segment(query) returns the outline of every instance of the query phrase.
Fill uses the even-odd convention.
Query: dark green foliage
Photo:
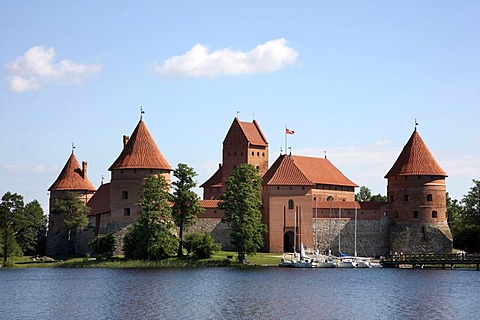
[[[177,180],[172,183],[174,189],[173,196],[174,205],[173,206],[173,218],[176,225],[179,229],[179,246],[176,254],[180,257],[183,253],[183,235],[184,229],[195,224],[197,220],[197,215],[205,210],[200,205],[198,196],[192,189],[196,187],[196,182],[192,179],[197,175],[193,168],[188,167],[186,164],[180,163],[174,173]]]
[[[253,165],[247,164],[241,164],[235,168],[231,175],[226,182],[226,191],[221,197],[221,201],[219,204],[219,209],[224,210],[225,214],[223,219],[229,226],[231,230],[231,242],[238,254],[238,258],[239,262],[246,263],[246,255],[255,254],[263,245],[263,235],[267,230],[267,226],[262,223],[262,217],[260,209],[262,204],[261,195],[262,188],[261,183],[261,178],[258,174],[258,170]]]
[[[447,195],[447,211],[448,223],[453,236],[453,244],[455,248],[464,250],[468,252],[480,252],[480,180],[473,180],[474,185],[459,203],[456,199],[452,199]]]
[[[112,233],[109,234],[96,236],[90,243],[90,245],[94,254],[98,257],[103,258],[101,257],[109,258],[113,256],[113,252],[115,251],[115,239]]]
[[[172,217],[172,209],[170,205],[171,197],[168,191],[169,187],[163,176],[149,176],[145,181],[142,196],[140,202],[140,217],[130,228],[124,238],[124,249],[126,257],[131,259],[152,260],[164,259],[175,254],[178,247],[178,240],[172,232],[174,225]]]
[[[214,241],[210,234],[198,232],[190,234],[186,237],[184,245],[186,250],[187,250],[188,254],[192,253],[200,259],[204,259],[209,258],[213,255],[213,253],[217,252],[221,250],[220,244],[214,242]]]
[[[368,187],[364,186],[361,186],[358,193],[355,194],[355,200],[361,202],[386,202],[387,200],[386,196],[380,195],[382,194],[372,195],[371,191]]]
[[[22,250],[23,254],[28,255],[43,255],[45,251],[47,228],[47,217],[37,200],[34,200],[26,205],[24,209],[24,216],[26,220],[26,224],[17,232],[16,238]]]

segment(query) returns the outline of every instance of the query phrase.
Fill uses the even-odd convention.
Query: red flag
[[[287,128],[286,129],[286,134],[290,134],[293,135],[294,133],[294,131]]]

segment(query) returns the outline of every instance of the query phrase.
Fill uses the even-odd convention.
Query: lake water
[[[0,319],[331,319],[480,319],[480,272],[473,270],[340,269],[232,268],[183,269],[49,269],[0,269]]]

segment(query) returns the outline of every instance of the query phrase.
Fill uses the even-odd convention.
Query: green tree
[[[467,194],[463,197],[461,201],[453,200],[447,195],[447,213],[448,221],[453,237],[453,243],[455,248],[462,249],[468,252],[480,252],[480,188],[480,180],[473,180],[474,185]]]
[[[146,178],[140,202],[140,217],[129,229],[124,239],[124,249],[126,257],[131,259],[154,260],[163,259],[168,257],[174,255],[178,246],[178,240],[172,232],[174,225],[172,217],[172,209],[170,203],[172,199],[171,194],[168,192],[169,186],[164,177],[160,175],[156,176],[150,176]]]
[[[96,236],[90,243],[90,245],[94,254],[99,258],[110,258],[112,257],[115,250],[115,239],[112,233],[109,234],[101,235]]]
[[[355,196],[355,200],[358,201],[363,202],[369,202],[372,196],[371,191],[368,187],[364,186],[361,186],[358,193]]]
[[[2,231],[3,251],[3,260],[6,265],[9,254],[9,247],[15,239],[14,240],[15,233],[23,227],[27,223],[23,214],[24,208],[23,196],[13,193],[8,192],[2,197],[2,201],[0,205],[0,226]]]
[[[23,254],[30,255],[43,255],[45,250],[45,246],[47,231],[47,218],[40,204],[37,200],[34,200],[26,205],[23,211],[23,215],[26,223],[24,225],[16,234],[16,239],[22,250]]]
[[[188,253],[192,253],[200,259],[204,259],[209,258],[216,252],[221,250],[221,244],[215,243],[211,235],[201,232],[198,232],[187,235],[185,241],[185,247]]]
[[[66,254],[68,255],[68,243],[70,240],[72,230],[73,231],[78,231],[84,229],[88,224],[88,218],[87,216],[90,210],[80,198],[78,193],[72,192],[67,192],[65,199],[56,199],[56,200],[52,208],[52,214],[57,215],[62,215],[67,231]]]
[[[361,186],[358,193],[355,194],[355,200],[361,202],[386,202],[387,200],[386,196],[380,195],[382,194],[372,195],[371,191],[368,187],[364,186]]]
[[[193,168],[189,167],[185,164],[179,163],[176,170],[174,172],[174,176],[178,179],[172,183],[174,189],[173,196],[173,218],[176,225],[179,229],[179,246],[177,252],[178,257],[183,255],[183,237],[184,229],[195,224],[197,220],[197,215],[205,210],[200,205],[200,204],[198,195],[192,190],[197,185],[193,178],[197,175]]]
[[[246,263],[246,254],[255,254],[263,245],[263,233],[267,231],[267,226],[262,223],[262,217],[260,209],[262,204],[261,195],[262,187],[261,182],[261,178],[258,174],[258,170],[252,164],[241,164],[234,169],[231,176],[226,181],[226,191],[222,194],[219,209],[224,210],[225,213],[223,221],[227,223],[231,230],[231,241],[238,255],[239,262]]]

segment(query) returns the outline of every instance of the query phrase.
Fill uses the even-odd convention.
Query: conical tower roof
[[[73,152],[72,152],[64,167],[56,180],[48,190],[49,191],[59,190],[78,191],[94,191],[96,190],[92,183],[88,180],[86,170],[86,163],[84,162],[82,168],[78,161]]]
[[[433,156],[420,136],[416,129],[413,133],[394,164],[385,177],[386,178],[399,175],[401,176],[416,175],[430,175],[447,177],[446,172],[442,169]]]
[[[144,122],[140,120],[130,138],[119,156],[111,166],[109,169],[110,171],[118,169],[145,169],[168,170],[173,170],[161,153],[153,138]]]

